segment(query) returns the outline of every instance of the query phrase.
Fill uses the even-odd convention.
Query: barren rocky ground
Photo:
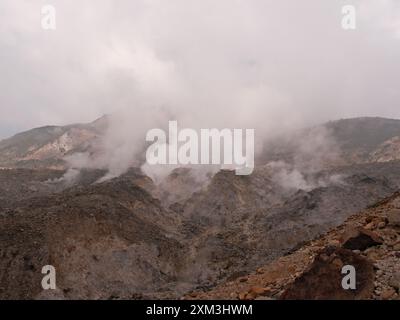
[[[256,299],[260,300],[277,299],[361,299],[396,300],[400,299],[400,194],[396,194],[348,218],[344,223],[325,234],[305,244],[300,248],[259,268],[253,272],[222,284],[209,291],[193,291],[184,298],[189,299],[234,299],[247,300]],[[355,266],[357,273],[357,290],[344,290],[341,285],[342,276],[341,267],[349,264]]]
[[[53,297],[65,299],[74,298],[96,299],[167,298],[178,298],[193,290],[206,290],[226,281],[231,281],[285,255],[346,220],[350,215],[394,192],[398,187],[398,178],[394,174],[390,180],[383,178],[385,171],[382,165],[374,165],[348,176],[339,184],[317,188],[310,191],[286,191],[270,180],[268,168],[259,168],[251,177],[240,177],[229,171],[222,171],[216,174],[205,188],[184,200],[168,206],[152,195],[159,193],[156,186],[138,170],[132,170],[120,177],[101,183],[95,183],[102,172],[84,172],[78,185],[69,186],[57,181],[62,173],[50,171],[41,172],[19,169],[2,171],[4,185],[9,195],[0,214],[1,298],[25,299]],[[58,292],[43,292],[40,285],[42,266],[49,264],[56,266]],[[392,163],[386,170],[400,169],[400,164]],[[340,172],[347,172],[350,168],[343,168]]]
[[[231,171],[221,170],[200,183],[194,169],[175,169],[162,183],[157,184],[136,167],[119,176],[105,181],[100,180],[108,171],[97,169],[74,170],[74,180],[65,179],[71,172],[63,168],[45,167],[52,158],[36,159],[34,167],[26,168],[28,161],[11,163],[13,153],[26,158],[25,150],[42,155],[55,146],[58,164],[65,152],[59,149],[52,139],[71,131],[71,127],[54,128],[42,135],[37,150],[28,144],[37,140],[35,131],[8,140],[0,145],[6,152],[8,167],[0,169],[0,299],[128,299],[159,298],[300,299],[393,299],[399,296],[397,286],[399,240],[396,209],[400,201],[395,199],[400,188],[400,163],[397,159],[396,146],[397,122],[383,123],[379,120],[377,125],[383,133],[376,139],[365,138],[365,122],[372,131],[370,120],[358,120],[353,123],[364,133],[356,135],[353,127],[346,122],[342,131],[331,124],[341,135],[349,131],[339,147],[343,150],[341,161],[308,170],[306,164],[313,160],[295,157],[283,143],[280,155],[286,162],[259,163],[250,176],[237,176]],[[360,271],[360,291],[344,293],[338,286],[340,266],[352,262]],[[52,264],[57,270],[57,291],[43,291],[41,285],[41,267]],[[23,148],[14,147],[15,141],[23,141]],[[89,125],[90,130],[97,133],[97,126]],[[82,147],[68,140],[75,149]]]

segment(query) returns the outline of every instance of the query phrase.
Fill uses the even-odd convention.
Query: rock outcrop
[[[396,300],[400,299],[399,283],[400,267],[400,227],[386,222],[389,216],[398,206],[400,202],[400,194],[396,193],[392,196],[363,211],[348,218],[344,224],[333,229],[323,236],[305,244],[295,251],[259,268],[254,272],[224,283],[209,291],[195,291],[185,297],[189,299],[338,299],[359,299]],[[356,273],[356,290],[343,289],[342,282],[344,276],[341,272],[344,265],[354,266]],[[341,247],[347,244],[349,239],[356,242],[357,237],[361,237],[358,249],[351,250]],[[259,287],[265,289],[255,292],[252,288]],[[356,236],[348,238],[350,233]],[[367,232],[366,227],[372,230]]]

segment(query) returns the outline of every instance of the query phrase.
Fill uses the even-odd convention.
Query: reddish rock
[[[367,299],[371,297],[374,289],[374,273],[373,264],[365,258],[346,249],[329,247],[320,252],[308,269],[287,288],[280,298],[288,300],[306,299],[310,300],[319,299],[336,299],[340,300],[363,299]],[[342,280],[344,275],[341,272],[341,265],[353,265],[356,270],[356,290],[346,290],[342,288]]]
[[[340,246],[340,241],[335,239],[331,240],[328,242],[329,247],[330,246]]]
[[[384,300],[390,299],[391,297],[395,295],[395,293],[396,293],[394,289],[391,288],[389,289],[384,290],[381,294],[381,298]]]
[[[395,208],[400,209],[400,198],[396,198],[398,199],[393,200],[392,204]]]
[[[249,292],[255,294],[256,296],[261,295],[267,294],[268,290],[267,288],[259,287],[252,287]]]
[[[248,292],[245,296],[244,300],[254,300],[257,296],[256,294],[252,292]]]
[[[241,300],[245,300],[246,298],[247,293],[246,292],[242,292],[238,294],[238,299]]]
[[[397,273],[393,274],[391,278],[390,277],[389,285],[395,289],[400,290],[400,272],[395,272]]]
[[[396,226],[400,226],[400,209],[394,209],[388,212],[388,219],[390,224]]]
[[[384,228],[386,225],[387,224],[383,221],[382,221],[378,223],[377,227],[380,229]]]
[[[368,223],[372,222],[372,220],[376,217],[372,216],[368,216],[365,218],[365,222]]]
[[[363,251],[370,247],[382,244],[384,240],[378,235],[374,232],[365,229],[361,227],[356,228],[352,228],[346,231],[343,237],[342,243],[342,247],[346,249]]]
[[[374,222],[372,222],[368,223],[365,227],[365,229],[370,230],[376,229],[374,228],[376,227]]]

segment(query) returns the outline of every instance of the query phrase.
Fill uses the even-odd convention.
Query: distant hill
[[[325,125],[332,133],[337,142],[338,142],[344,151],[348,151],[361,150],[366,153],[370,153],[381,147],[386,142],[395,137],[400,137],[400,120],[381,118],[371,118],[365,117],[361,118],[347,119],[329,122]]]
[[[37,128],[17,134],[10,138],[0,141],[0,167],[51,168],[55,168],[62,167],[64,163],[62,159],[67,155],[80,151],[90,151],[94,149],[99,139],[104,133],[107,127],[109,121],[108,116],[104,116],[88,124],[75,124],[64,126],[48,126]]]
[[[265,151],[261,158],[260,162],[266,162],[274,160],[284,160],[290,163],[300,159],[297,158],[305,155],[314,160],[323,160],[330,163],[324,164],[343,165],[362,163],[384,162],[396,160],[400,160],[400,120],[374,117],[364,117],[360,118],[345,119],[333,121],[317,126],[292,133],[269,142],[265,147]],[[301,159],[304,161],[310,159]]]
[[[400,120],[380,118],[371,118],[366,117],[333,121],[287,134],[267,143],[263,153],[258,155],[258,164],[264,164],[271,161],[284,161],[288,163],[301,162],[308,166],[318,166],[323,167],[327,165],[337,166],[362,163],[386,162],[400,159]],[[16,135],[8,139],[0,141],[0,167],[23,168],[52,168],[63,169],[65,165],[63,158],[76,152],[88,152],[93,153],[101,151],[101,137],[105,132],[109,122],[109,116],[104,116],[91,123],[85,124],[75,124],[64,126],[49,126],[33,129]]]

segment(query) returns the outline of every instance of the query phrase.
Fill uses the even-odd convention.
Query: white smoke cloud
[[[274,161],[267,164],[267,167],[271,169],[272,173],[272,180],[277,183],[285,189],[297,191],[298,190],[310,191],[317,188],[323,187],[327,187],[333,185],[340,185],[344,184],[345,176],[340,174],[327,174],[319,176],[315,175],[311,172],[303,172],[299,170],[296,166],[287,163],[283,161]]]
[[[107,166],[110,178],[120,174],[136,161],[143,150],[145,133],[150,128],[167,126],[167,120],[177,120],[182,127],[203,128],[255,128],[258,151],[265,137],[335,118],[372,115],[399,117],[400,92],[396,86],[400,81],[399,65],[400,43],[398,39],[399,4],[394,1],[352,0],[357,9],[359,23],[356,30],[348,32],[341,29],[341,1],[307,0],[303,1],[241,0],[200,1],[192,0],[122,0],[117,3],[110,0],[85,1],[79,4],[68,1],[53,1],[57,14],[57,31],[41,30],[40,17],[41,0],[24,1],[4,0],[0,2],[0,63],[1,111],[8,117],[1,117],[0,128],[17,131],[39,125],[90,121],[103,113],[114,114],[103,142],[105,152],[95,164],[83,162],[84,166]]]

